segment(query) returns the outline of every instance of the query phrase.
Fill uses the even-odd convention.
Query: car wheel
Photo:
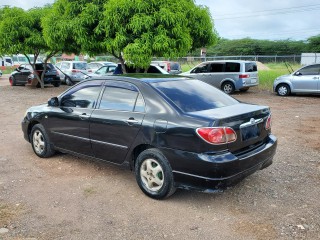
[[[290,91],[290,87],[286,84],[281,84],[277,87],[276,91],[279,96],[287,96],[289,95],[291,90]]]
[[[73,84],[72,79],[71,81],[70,77],[67,77],[66,76],[65,81],[68,86],[72,86]]]
[[[15,77],[10,76],[9,78],[9,82],[11,86],[16,86],[16,82],[14,78]]]
[[[226,94],[230,94],[234,93],[235,89],[235,87],[233,83],[231,82],[224,82],[221,87],[221,88]]]
[[[36,155],[42,158],[47,158],[52,156],[53,154],[54,156],[55,151],[52,147],[49,141],[49,139],[44,128],[41,124],[37,124],[33,126],[31,133],[31,141],[32,147]]]
[[[135,165],[135,174],[137,182],[141,190],[148,196],[155,199],[163,199],[170,196],[174,193],[176,189],[174,185],[174,181],[171,167],[168,161],[159,150],[155,149],[148,149],[139,154],[136,160]]]
[[[59,82],[57,82],[52,84],[54,85],[52,86],[56,87],[60,87],[61,83]]]

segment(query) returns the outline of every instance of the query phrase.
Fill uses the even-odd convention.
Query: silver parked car
[[[97,61],[95,62],[91,62],[87,64],[87,67],[88,73],[93,73],[97,71],[97,70],[103,66],[106,66],[112,64],[116,64],[116,63],[104,61]]]
[[[180,75],[187,76],[201,80],[222,90],[228,94],[232,94],[235,90],[246,91],[251,87],[259,85],[258,71],[256,62],[252,61],[234,60],[223,60],[221,61],[210,61],[204,62],[191,69],[190,71],[183,73]]]
[[[60,78],[62,83],[65,83],[70,86],[78,82],[83,80],[85,75],[87,75],[88,71],[87,70],[87,62],[83,61],[61,61],[55,65],[59,71]]]
[[[273,86],[273,90],[280,96],[286,96],[292,93],[320,93],[320,64],[312,64],[303,67],[290,74],[281,76],[275,79]]]

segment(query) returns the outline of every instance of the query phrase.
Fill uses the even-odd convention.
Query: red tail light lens
[[[198,128],[196,131],[197,133],[202,139],[211,144],[224,144],[236,141],[237,137],[236,133],[235,132],[232,128],[226,127],[208,127],[206,128]]]
[[[238,78],[249,78],[251,76],[247,74],[242,74],[238,76],[240,77]]]
[[[72,69],[73,74],[74,73],[79,72],[81,71],[77,69]]]
[[[267,119],[265,126],[266,131],[267,130],[270,130],[271,129],[272,121],[271,114],[270,114]]]
[[[169,62],[167,64],[167,71],[170,72],[171,70],[171,66]]]

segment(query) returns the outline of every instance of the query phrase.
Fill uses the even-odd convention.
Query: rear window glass
[[[178,81],[174,81],[160,82],[152,83],[152,87],[153,86],[162,93],[176,106],[180,109],[185,112],[192,112],[218,108],[236,104],[239,102],[216,88],[201,81],[197,80],[180,80]]]
[[[81,62],[79,63],[73,63],[73,69],[75,69],[86,70],[87,68],[87,63],[83,62],[84,63]]]
[[[257,72],[257,67],[256,63],[245,63],[245,72]]]
[[[180,70],[180,64],[178,63],[170,63],[170,66],[171,70]]]

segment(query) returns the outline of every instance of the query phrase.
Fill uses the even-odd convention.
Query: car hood
[[[292,75],[290,74],[285,74],[287,75],[283,75],[276,78],[276,80],[283,79],[290,79]]]

